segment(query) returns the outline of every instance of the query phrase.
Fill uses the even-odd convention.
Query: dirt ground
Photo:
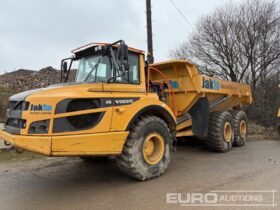
[[[172,154],[172,163],[164,175],[156,179],[144,182],[136,181],[125,176],[115,167],[112,160],[93,163],[88,163],[76,158],[48,158],[26,152],[22,154],[17,154],[7,150],[0,150],[0,203],[1,209],[100,209],[201,209],[201,207],[190,207],[182,206],[178,203],[167,203],[168,193],[177,193],[185,195],[189,193],[207,193],[217,190],[230,191],[235,190],[244,191],[280,191],[280,139],[265,140],[258,138],[251,137],[246,147],[234,148],[230,152],[221,154],[208,151],[202,143],[194,139],[181,142],[176,152]],[[280,194],[275,192],[274,203],[280,206]],[[248,209],[245,207],[220,207],[218,209]],[[202,209],[216,209],[218,207],[209,206]],[[271,198],[270,193],[263,196],[268,196],[267,201]],[[262,209],[259,206],[250,209]],[[273,207],[261,207],[268,210]]]

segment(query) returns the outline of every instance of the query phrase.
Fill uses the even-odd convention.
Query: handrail
[[[169,105],[172,110],[172,96],[174,99],[173,105],[175,116],[177,116],[177,106],[175,94],[171,84],[167,77],[159,70],[153,67],[148,67],[147,84],[147,90],[146,94],[148,95],[148,94],[150,90],[150,70],[153,70],[160,74],[166,81],[167,85],[168,85],[168,89],[170,89],[171,93],[169,100]]]

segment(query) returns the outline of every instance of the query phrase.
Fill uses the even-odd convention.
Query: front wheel
[[[133,178],[140,180],[148,180],[159,176],[164,173],[168,166],[170,161],[171,145],[171,136],[169,128],[163,120],[155,116],[144,116],[139,119],[132,128],[124,146],[122,154],[116,158],[116,164],[120,169],[123,172]]]

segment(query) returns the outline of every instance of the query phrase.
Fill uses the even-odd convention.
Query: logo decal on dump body
[[[217,80],[209,78],[210,79],[208,79],[204,77],[203,76],[202,87],[203,88],[216,90],[220,90],[221,89],[221,85],[220,84]]]
[[[176,81],[169,80],[171,84],[172,88],[178,89],[179,87],[179,83]]]

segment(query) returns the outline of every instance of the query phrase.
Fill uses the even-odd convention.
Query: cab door
[[[145,96],[146,92],[145,80],[144,65],[144,58],[142,54],[135,53],[133,52],[129,52],[128,55],[129,70],[121,77],[116,77],[113,83],[103,84],[104,92],[111,92],[113,101],[112,119],[111,126],[111,131],[118,131],[123,130],[127,120],[128,120],[128,116],[132,116],[135,112],[134,107],[136,107],[131,105],[140,102],[141,97]]]

